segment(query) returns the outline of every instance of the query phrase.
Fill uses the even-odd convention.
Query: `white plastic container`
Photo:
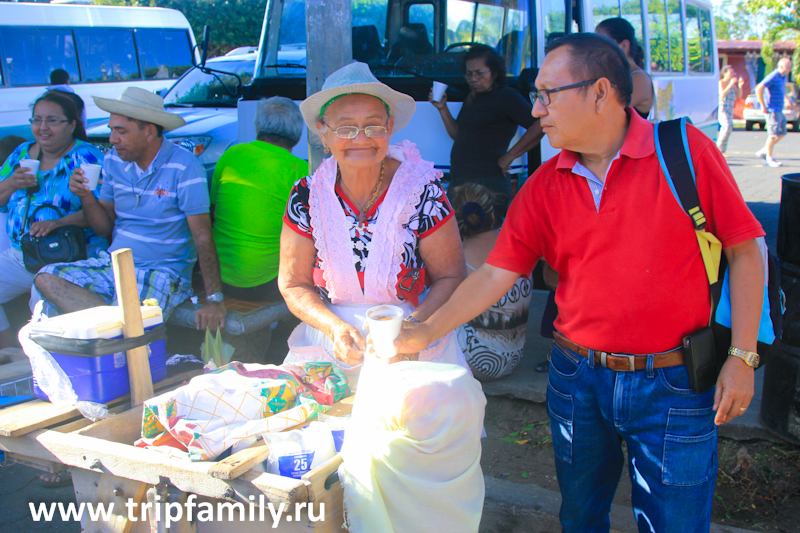
[[[31,333],[50,335],[73,339],[109,339],[122,336],[122,309],[118,306],[101,306],[49,318],[31,326]],[[160,307],[154,306],[141,306],[143,325],[145,330],[163,323],[162,311]]]

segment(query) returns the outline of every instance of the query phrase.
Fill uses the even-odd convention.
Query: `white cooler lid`
[[[102,338],[106,339],[122,336],[122,309],[118,306],[100,306],[97,307],[44,319],[40,322],[31,326],[31,333],[44,334],[74,339],[91,339]],[[163,323],[162,309],[157,306],[142,306],[141,309],[144,328],[152,327]]]

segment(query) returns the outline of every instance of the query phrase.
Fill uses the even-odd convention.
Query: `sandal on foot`
[[[45,488],[58,488],[72,485],[72,481],[71,474],[65,470],[54,474],[48,473],[38,476],[38,484]],[[53,479],[45,479],[48,477]]]
[[[549,361],[544,361],[538,364],[537,364],[536,368],[535,368],[537,372],[544,373],[549,372]]]

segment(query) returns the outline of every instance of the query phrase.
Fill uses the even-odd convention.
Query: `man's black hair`
[[[70,77],[69,73],[65,70],[60,68],[53,70],[50,74],[50,81],[51,85],[64,85],[69,83]]]
[[[626,106],[630,106],[633,84],[630,69],[630,64],[624,53],[612,39],[604,36],[592,33],[574,33],[555,40],[545,48],[546,55],[557,49],[566,46],[571,59],[570,64],[570,70],[575,82],[603,78],[608,79],[616,91],[618,101]]]

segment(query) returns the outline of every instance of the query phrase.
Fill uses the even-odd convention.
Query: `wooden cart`
[[[142,533],[245,533],[267,531],[329,533],[342,528],[342,492],[337,473],[342,457],[338,455],[297,480],[251,470],[268,458],[269,450],[263,441],[217,462],[193,462],[183,458],[174,458],[158,451],[134,447],[133,443],[140,437],[144,401],[178,386],[193,375],[179,375],[156,384],[151,383],[146,347],[138,347],[126,352],[131,394],[108,403],[110,417],[95,423],[81,417],[77,409],[36,400],[0,411],[0,449],[8,454],[9,460],[51,472],[71,470],[77,505],[103,503],[112,513],[91,522],[84,511],[81,520],[85,532]],[[125,338],[142,336],[143,331],[140,307],[131,251],[123,248],[112,253],[117,293],[122,311],[122,330]],[[186,509],[182,504],[190,502],[197,506],[211,504],[213,520],[189,521],[186,512],[166,529],[167,507]],[[352,408],[352,396],[333,406],[329,415],[347,415]],[[273,512],[278,513],[285,509],[276,529]]]
[[[90,523],[84,511],[82,526],[86,532],[140,532],[161,531],[173,533],[206,532],[245,533],[272,530],[273,518],[268,507],[261,511],[258,503],[271,504],[275,512],[285,503],[284,512],[277,532],[327,532],[342,531],[342,490],[336,473],[341,462],[339,455],[297,480],[252,470],[253,466],[265,460],[270,452],[262,441],[219,462],[199,462],[170,458],[159,452],[135,447],[133,443],[141,434],[142,406],[130,409],[130,400],[127,396],[109,403],[110,418],[94,423],[82,417],[76,409],[38,400],[0,410],[0,450],[6,451],[8,460],[50,472],[71,471],[77,503],[114,503],[114,513],[109,520]],[[161,524],[156,524],[152,513],[145,513],[150,518],[142,522],[142,507],[131,508],[138,521],[129,520],[125,501],[131,500],[134,504],[153,503],[157,494],[162,502],[185,502],[190,494],[196,494],[195,503],[206,502],[213,504],[215,520],[189,522],[186,517],[166,530],[162,514]],[[223,518],[217,515],[218,503],[243,503],[245,514],[243,521],[236,511],[234,520],[229,521],[227,507]],[[177,386],[194,374],[183,374],[154,385],[158,395]],[[329,413],[334,416],[348,414],[352,407],[352,396],[336,404]],[[314,504],[310,517],[308,508],[296,504]],[[317,520],[322,509],[324,504],[324,520]],[[250,514],[249,502],[253,502],[254,514]]]

